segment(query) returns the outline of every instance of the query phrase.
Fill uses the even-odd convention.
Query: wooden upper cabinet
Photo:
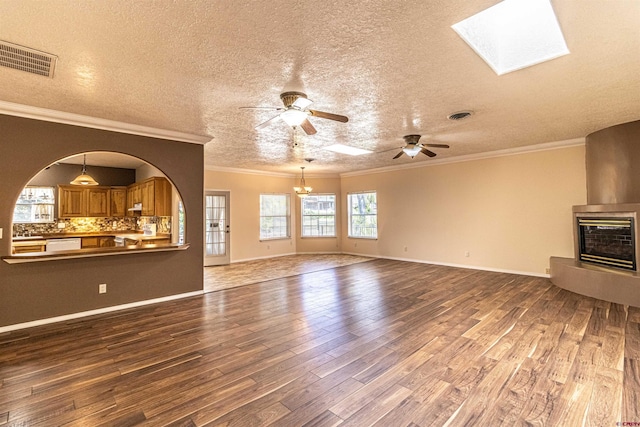
[[[110,217],[123,217],[126,215],[127,203],[127,187],[111,187],[110,192]]]
[[[142,207],[141,216],[154,216],[156,211],[155,206],[155,180],[149,180],[140,184],[141,192],[141,197]]]
[[[58,185],[58,218],[78,217],[82,217],[86,216],[86,195],[85,188],[74,186]]]
[[[86,216],[93,217],[110,217],[110,187],[91,187],[86,189],[87,207]]]
[[[58,185],[58,218],[87,217],[111,217],[110,207],[111,201],[110,187],[101,186],[93,187],[82,187],[71,185]]]
[[[141,182],[133,184],[127,187],[127,209],[132,208],[135,203],[142,203],[142,211],[135,212],[131,211],[127,211],[128,216],[138,215],[145,216],[170,216],[172,204],[172,187],[170,183],[166,178],[160,177],[153,177]]]

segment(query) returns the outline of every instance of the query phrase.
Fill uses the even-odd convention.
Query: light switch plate
[[[3,230],[4,229],[0,228],[0,239],[2,239],[3,235]]]

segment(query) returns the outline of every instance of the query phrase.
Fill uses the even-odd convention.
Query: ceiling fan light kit
[[[307,114],[301,110],[293,109],[289,109],[280,114],[280,118],[284,121],[290,126],[293,127],[300,126],[307,118]]]
[[[406,144],[397,155],[392,158],[396,159],[400,157],[405,154],[413,159],[418,153],[422,153],[430,157],[434,157],[437,155],[426,147],[449,148],[449,145],[443,144],[428,144],[418,143],[422,135],[412,134],[410,135],[405,135],[403,138]]]
[[[416,144],[412,145],[410,145],[403,148],[402,151],[407,155],[412,158],[416,156],[421,151],[421,147],[420,147]]]
[[[348,117],[336,114],[315,110],[307,109],[314,102],[307,98],[306,93],[291,91],[282,93],[280,97],[285,107],[242,107],[240,108],[259,109],[269,109],[277,111],[282,111],[277,115],[255,127],[261,129],[266,127],[279,120],[284,121],[295,130],[298,126],[308,135],[313,135],[318,133],[307,117],[311,116],[337,121],[345,123],[348,122]]]

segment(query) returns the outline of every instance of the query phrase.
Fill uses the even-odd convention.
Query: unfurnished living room
[[[636,0],[268,1],[147,0],[1,0],[0,5],[0,313],[0,426],[514,426],[640,426],[640,243],[637,223],[640,207],[640,2]]]

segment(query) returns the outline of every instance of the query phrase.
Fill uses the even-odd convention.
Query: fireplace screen
[[[578,225],[580,249],[580,261],[582,261],[635,271],[636,267],[634,236],[635,237],[633,218],[582,218],[578,219]]]

